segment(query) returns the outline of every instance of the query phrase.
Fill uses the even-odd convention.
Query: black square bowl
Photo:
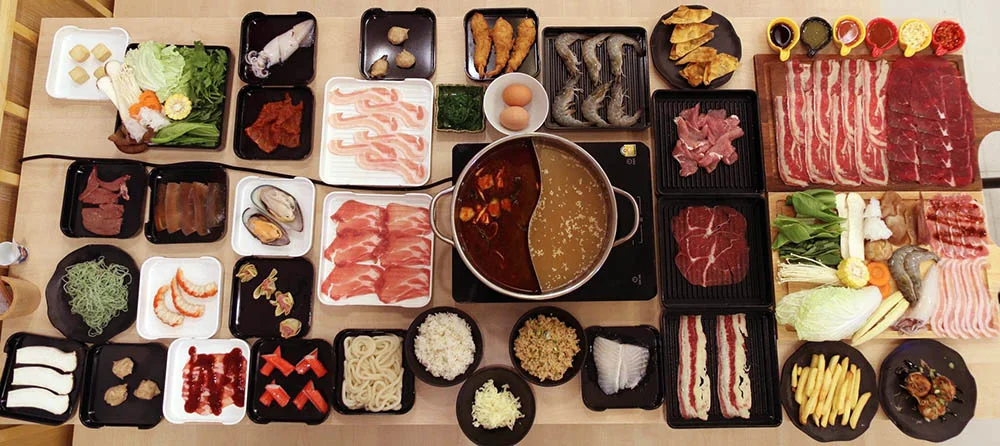
[[[401,409],[379,412],[370,412],[363,409],[352,409],[346,406],[342,398],[342,390],[344,378],[344,369],[343,364],[345,357],[344,341],[347,337],[364,336],[395,335],[399,337],[402,346],[406,336],[406,330],[400,329],[346,329],[339,332],[334,340],[335,361],[338,361],[333,385],[335,396],[331,404],[339,413],[346,415],[401,415],[411,411],[415,401],[415,384],[414,375],[403,355],[402,359],[403,375]]]
[[[308,12],[299,11],[294,14],[269,15],[259,11],[253,11],[244,16],[241,25],[238,70],[240,79],[247,84],[256,85],[306,85],[315,78],[317,25],[315,16]],[[259,78],[254,74],[246,60],[247,53],[251,51],[260,51],[273,39],[288,31],[297,24],[307,20],[313,20],[316,25],[313,30],[313,46],[299,48],[285,61],[269,68],[269,75],[265,78]]]
[[[90,428],[98,428],[106,426],[133,426],[143,430],[155,427],[162,418],[162,408],[167,356],[167,348],[159,343],[153,342],[140,344],[105,344],[94,346],[87,354],[83,393],[79,417],[82,424]],[[112,407],[103,400],[104,393],[108,388],[127,383],[128,397],[122,404]],[[149,400],[142,400],[132,394],[143,380],[152,380],[160,389],[162,393]],[[134,364],[133,372],[122,380],[112,373],[113,362],[127,357],[131,358]]]
[[[319,424],[326,420],[331,410],[333,393],[333,383],[336,366],[330,344],[320,339],[281,339],[270,338],[259,340],[252,345],[249,375],[250,379],[248,390],[247,414],[254,423],[265,424],[272,422],[300,422],[312,425]],[[282,386],[293,400],[310,380],[329,405],[326,413],[321,412],[309,401],[301,411],[291,401],[284,408],[273,402],[266,407],[259,401],[266,388],[272,381]],[[312,370],[300,375],[294,371],[286,377],[275,368],[268,377],[259,372],[265,362],[260,355],[273,353],[277,347],[281,347],[281,357],[295,366],[301,358],[314,350],[318,350],[318,358],[328,370],[321,378]]]
[[[661,406],[663,395],[661,339],[658,329],[648,325],[614,327],[592,326],[585,329],[588,353],[583,368],[581,387],[583,401],[588,410],[603,411],[607,409],[634,408],[653,410]],[[598,384],[598,374],[593,353],[593,344],[596,337],[601,337],[618,342],[639,346],[649,349],[649,359],[645,376],[634,389],[622,389],[613,395],[606,395]]]
[[[155,208],[160,194],[165,194],[165,184],[172,182],[191,182],[218,183],[222,189],[224,204],[228,212],[229,193],[228,188],[228,177],[224,168],[219,164],[207,162],[184,162],[157,167],[151,170],[149,176],[149,186],[151,190],[148,218],[144,228],[146,239],[155,244],[192,243],[209,243],[221,239],[225,233],[228,223],[228,218],[223,221],[220,226],[210,229],[208,234],[202,235],[195,233],[186,236],[180,231],[173,233],[156,230],[154,219]]]
[[[281,336],[279,325],[282,320],[293,317],[302,323],[301,331],[294,337],[302,337],[309,333],[313,309],[314,267],[307,258],[287,258],[245,257],[237,261],[233,268],[231,283],[232,293],[230,304],[229,329],[234,336],[244,339],[256,337],[265,338],[270,337],[277,338]],[[264,297],[253,299],[253,292],[268,276],[273,268],[278,271],[276,283],[277,290],[292,294],[294,302],[291,312],[288,316],[274,316],[275,308]],[[245,264],[253,264],[257,270],[257,276],[246,282],[242,282],[236,275]]]
[[[312,143],[314,106],[314,96],[312,91],[308,86],[286,87],[262,87],[249,85],[244,87],[238,92],[234,134],[234,151],[239,158],[250,160],[298,160],[305,159],[311,153]],[[245,129],[253,125],[259,116],[264,104],[271,102],[279,102],[284,100],[287,94],[293,105],[303,104],[299,146],[294,147],[279,146],[270,153],[263,151],[247,134]]]
[[[71,237],[117,238],[123,239],[134,237],[142,226],[144,207],[146,195],[147,173],[144,166],[136,161],[108,159],[75,160],[67,169],[60,223],[60,228],[64,235]],[[82,219],[82,208],[96,206],[83,203],[77,198],[86,188],[89,177],[93,169],[97,169],[98,180],[110,182],[124,175],[129,175],[126,185],[129,191],[129,200],[117,200],[124,208],[123,220],[120,233],[112,236],[99,235],[85,229]]]
[[[0,416],[25,421],[54,426],[63,424],[74,415],[82,386],[87,350],[85,344],[70,340],[19,332],[11,335],[4,347],[6,358],[3,374],[0,380]],[[72,352],[76,355],[77,365],[72,373],[73,383],[72,389],[68,395],[69,405],[65,413],[56,415],[44,410],[34,408],[16,407],[12,408],[7,406],[8,393],[12,390],[23,387],[12,385],[13,375],[15,368],[17,349],[31,346],[43,346],[52,347],[67,352]]]

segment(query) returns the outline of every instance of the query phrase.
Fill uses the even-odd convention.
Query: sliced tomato
[[[272,383],[265,386],[265,390],[272,396],[275,402],[281,407],[285,407],[289,402],[291,398],[285,390],[279,385],[272,381]]]
[[[305,406],[309,401],[307,393],[304,388],[298,394],[293,401],[293,403],[300,411],[304,409]]]
[[[266,407],[270,405],[273,401],[274,399],[270,392],[266,391],[260,396],[259,401],[262,404]]]
[[[289,376],[295,370],[294,366],[283,358],[281,356],[280,346],[275,349],[274,353],[262,355],[261,356],[266,362],[276,368],[285,376]],[[269,376],[269,373],[265,374]],[[263,366],[262,371],[263,373]]]

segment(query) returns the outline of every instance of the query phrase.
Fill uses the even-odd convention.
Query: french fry
[[[833,375],[836,370],[836,365],[838,365],[839,355],[835,355],[830,362],[830,366],[826,368],[823,381],[820,392],[820,400],[825,402],[826,397],[829,392],[829,388],[833,379]]]
[[[853,391],[851,401],[852,406],[857,404],[859,399],[861,382],[861,374],[859,369],[857,374],[856,372],[855,382],[853,384]]]
[[[851,416],[852,411],[853,407],[850,405],[850,401],[846,403],[844,412],[841,417],[841,426],[846,426],[848,423]]]
[[[819,379],[818,375],[821,373],[818,367],[810,367],[810,373],[806,382],[806,397],[810,396],[814,391],[817,387],[817,383],[816,383]]]
[[[791,388],[795,390],[798,386],[799,377],[800,369],[798,365],[799,364],[795,364],[794,363],[793,368],[791,375]]]
[[[808,400],[804,405],[800,405],[799,421],[801,425],[806,425],[808,421],[808,417],[812,414],[817,404],[818,400],[818,394],[813,393]]]
[[[813,368],[817,368],[819,363],[819,355],[817,354],[813,354],[811,360],[810,367]]]
[[[805,368],[803,373],[803,377],[799,379],[799,386],[795,390],[795,402],[801,405],[807,400],[808,396],[806,391],[808,386],[806,384],[816,369],[809,367],[811,368]]]
[[[839,415],[844,414],[847,396],[852,391],[853,381],[853,371],[849,370],[841,381],[838,391],[836,405],[836,414]]]
[[[867,392],[860,396],[860,397],[855,407],[854,407],[852,416],[850,420],[850,425],[852,430],[856,428],[860,416],[863,411],[864,407],[871,395],[871,392]]]
[[[828,384],[825,388],[825,394],[821,390],[820,397],[820,402],[817,410],[817,414],[821,415],[820,422],[820,427],[826,427],[829,418],[833,400],[833,392],[831,388],[834,384],[834,382],[838,381],[842,372],[840,370],[840,364],[836,364],[833,369],[833,373]]]

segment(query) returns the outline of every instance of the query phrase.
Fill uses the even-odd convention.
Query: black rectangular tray
[[[319,424],[326,420],[333,408],[333,381],[337,367],[330,344],[322,339],[281,339],[267,338],[258,340],[251,348],[250,377],[247,399],[247,414],[252,421],[259,424],[266,424],[272,422],[300,422],[312,425]],[[300,411],[291,401],[285,408],[273,403],[269,406],[262,405],[259,400],[265,388],[272,380],[281,385],[293,400],[307,383],[311,380],[327,402],[329,409],[326,413],[322,413],[309,403]],[[327,369],[327,373],[319,379],[312,370],[303,375],[293,372],[287,377],[276,369],[268,376],[261,375],[260,370],[264,362],[261,358],[261,354],[269,354],[280,345],[282,357],[294,366],[301,358],[315,349],[319,350],[318,357]]]
[[[343,362],[345,357],[344,348],[344,341],[347,337],[362,336],[396,335],[400,337],[401,342],[406,338],[406,330],[400,329],[344,329],[338,333],[334,340],[333,347],[337,364],[333,385],[335,396],[331,402],[331,406],[338,412],[345,415],[401,415],[411,411],[415,402],[415,386],[414,375],[407,364],[404,356],[403,365],[402,401],[400,409],[391,411],[377,412],[369,412],[363,409],[349,409],[342,400],[342,385],[344,378],[344,371]]]
[[[146,193],[147,173],[144,166],[138,161],[110,159],[75,160],[67,169],[60,220],[60,228],[63,234],[70,237],[118,238],[122,239],[134,237],[142,226]],[[85,190],[90,173],[94,167],[98,168],[98,178],[104,181],[110,181],[126,174],[132,176],[126,182],[126,186],[129,190],[129,201],[118,200],[124,207],[123,219],[121,232],[115,236],[105,236],[92,233],[83,226],[81,211],[85,207],[97,207],[93,205],[86,205],[78,200],[79,195]]]
[[[641,27],[615,26],[600,27],[547,27],[542,31],[544,50],[543,62],[545,67],[542,82],[551,103],[555,100],[569,76],[565,66],[555,50],[555,40],[561,34],[571,32],[594,35],[601,33],[620,33],[636,39],[642,48],[642,53],[631,48],[625,48],[623,66],[626,100],[626,114],[630,115],[642,109],[640,120],[632,127],[564,127],[554,121],[550,112],[545,122],[545,127],[554,130],[640,130],[650,127],[649,102],[649,51],[645,29]],[[583,121],[581,107],[583,100],[598,86],[591,83],[581,52],[582,41],[577,41],[570,47],[580,60],[581,76],[574,101],[576,112],[573,116]],[[611,81],[610,60],[603,46],[596,51],[602,65],[600,78],[602,82]],[[603,118],[607,118],[607,106],[599,112]]]
[[[653,116],[654,144],[656,155],[657,189],[660,194],[690,195],[695,194],[733,194],[738,193],[759,194],[765,191],[765,174],[757,95],[754,90],[658,90],[653,93],[651,111]],[[738,116],[745,135],[733,141],[733,145],[740,157],[732,166],[722,163],[710,174],[701,168],[693,175],[686,177],[679,176],[680,164],[671,156],[678,138],[677,127],[673,120],[682,111],[700,103],[701,114],[713,109],[725,109],[727,114]]]
[[[230,304],[229,327],[233,336],[244,339],[255,337],[268,338],[266,337],[280,338],[279,323],[286,318],[296,318],[302,323],[302,328],[296,338],[304,337],[310,331],[313,308],[313,296],[315,268],[307,258],[275,258],[255,257],[242,257],[233,267],[231,279],[232,293]],[[292,294],[294,302],[290,316],[274,317],[275,307],[269,303],[265,297],[253,298],[254,291],[268,276],[272,268],[278,271],[276,284],[277,290]],[[257,276],[244,284],[236,276],[242,266],[252,262],[257,268]]]
[[[81,401],[79,417],[82,424],[90,428],[98,428],[106,426],[133,426],[143,430],[155,427],[162,418],[162,408],[167,356],[167,348],[158,342],[138,344],[105,344],[94,346],[87,354],[83,393]],[[113,407],[104,402],[104,393],[108,388],[126,383],[128,390],[128,397],[121,405]],[[162,393],[148,401],[137,398],[133,393],[142,380],[154,380]],[[134,364],[133,372],[122,380],[112,373],[113,362],[126,357],[131,358]]]
[[[366,10],[362,15],[360,22],[360,72],[365,79],[373,79],[369,74],[369,69],[373,63],[384,55],[388,55],[388,73],[381,79],[398,80],[409,78],[422,78],[429,79],[434,76],[436,65],[436,16],[430,9],[419,7],[411,11],[386,11],[377,7]],[[408,38],[400,45],[392,45],[387,38],[388,31],[393,25],[409,29]],[[394,57],[404,49],[415,55],[416,62],[413,67],[406,69],[395,66]]]
[[[661,318],[661,331],[665,339],[663,363],[666,371],[664,386],[667,390],[665,394],[666,420],[669,426],[676,429],[693,428],[774,427],[781,425],[782,416],[779,394],[779,368],[776,343],[777,335],[774,314],[769,311],[746,311],[747,327],[746,347],[751,387],[752,406],[749,419],[738,418],[726,419],[721,414],[717,386],[717,375],[716,316],[723,314],[733,314],[741,312],[730,310],[714,311],[697,311],[682,313],[664,312]],[[685,420],[680,414],[677,392],[677,384],[679,365],[679,324],[681,315],[701,315],[704,333],[706,337],[707,373],[711,380],[711,405],[708,421],[698,419]]]
[[[227,56],[226,70],[224,74],[225,78],[225,85],[223,90],[225,93],[225,98],[221,106],[222,112],[219,124],[219,137],[215,145],[211,146],[194,146],[167,144],[150,144],[149,147],[160,148],[173,148],[203,150],[219,150],[223,148],[225,141],[227,117],[226,118],[229,102],[229,94],[232,80],[230,74],[232,70],[233,64],[232,52],[228,47],[216,45],[204,45],[206,51],[213,50],[221,50],[225,52]],[[116,132],[121,125],[121,117],[117,112],[115,115],[116,119],[114,128]],[[131,50],[138,47],[138,43],[132,43],[128,45],[127,50]],[[194,45],[173,45],[177,47],[191,47]]]
[[[723,197],[698,198],[660,197],[658,201],[658,215],[660,252],[662,289],[661,297],[663,306],[669,309],[767,308],[773,305],[774,287],[770,257],[770,235],[767,203],[762,196],[732,197]],[[671,219],[683,209],[692,206],[720,206],[729,206],[742,213],[747,222],[747,242],[749,246],[749,265],[747,275],[741,282],[729,285],[704,287],[691,284],[678,270],[674,261],[678,248],[671,230]]]
[[[188,243],[207,243],[216,241],[222,238],[226,232],[229,215],[229,201],[228,178],[227,173],[221,165],[209,162],[183,162],[157,167],[150,171],[148,185],[151,191],[150,195],[148,217],[144,229],[146,238],[152,243],[157,244]],[[199,181],[209,183],[221,183],[227,211],[227,218],[222,225],[203,236],[196,233],[186,236],[181,232],[171,233],[156,230],[154,220],[155,204],[161,191],[160,187],[166,182],[178,182]]]
[[[294,14],[282,14],[272,15],[257,11],[246,14],[243,18],[241,24],[238,70],[239,77],[245,83],[255,85],[306,85],[313,81],[315,76],[316,54],[316,45],[318,34],[318,24],[314,15],[308,12],[299,11]],[[313,20],[315,24],[313,32],[314,42],[312,46],[299,48],[285,61],[271,67],[267,78],[261,79],[254,75],[246,59],[246,54],[251,51],[260,51],[273,39],[289,30],[297,24],[307,20]]]
[[[2,378],[0,378],[0,416],[25,421],[54,426],[63,424],[71,418],[76,411],[77,403],[82,387],[81,382],[83,378],[87,351],[86,345],[72,340],[44,336],[23,332],[13,334],[9,337],[4,347],[6,358]],[[66,413],[59,415],[55,415],[43,410],[32,408],[7,408],[7,401],[8,392],[15,389],[12,383],[16,352],[17,348],[30,346],[47,346],[57,348],[66,352],[76,352],[77,366],[73,373],[73,387],[69,395],[69,407]]]
[[[314,105],[314,96],[312,90],[307,86],[283,87],[265,87],[246,85],[238,92],[237,101],[233,145],[234,151],[239,158],[250,160],[302,160],[309,156],[312,146]],[[264,151],[247,135],[245,128],[252,126],[259,116],[265,103],[285,100],[286,93],[290,97],[293,105],[301,103],[303,107],[299,146],[291,148],[280,146],[270,153]]]
[[[475,12],[481,13],[491,29],[498,18],[503,18],[508,21],[514,30],[514,35],[516,40],[518,27],[523,20],[531,18],[535,23],[536,39],[524,60],[517,71],[536,78],[540,70],[539,49],[537,34],[540,28],[538,16],[532,8],[481,8],[470,10],[464,17],[463,22],[464,26],[466,54],[466,74],[469,79],[475,81],[489,81],[496,79],[499,75],[480,78],[475,66],[474,59],[475,46],[469,21]],[[487,72],[495,67],[496,53],[494,48],[491,52],[486,68]]]
[[[603,411],[607,409],[634,408],[653,410],[660,407],[663,399],[662,357],[661,334],[656,328],[648,325],[615,327],[591,326],[586,329],[587,353],[582,372],[581,385],[582,398],[585,406],[592,411]],[[646,375],[635,388],[622,390],[613,395],[606,395],[598,386],[598,375],[593,353],[593,342],[599,336],[616,341],[644,347],[648,349],[650,354]]]

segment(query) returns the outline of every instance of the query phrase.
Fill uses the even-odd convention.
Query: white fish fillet
[[[56,415],[64,414],[69,408],[69,397],[66,395],[57,395],[44,389],[35,387],[23,388],[8,391],[6,408],[35,408],[49,412]]]
[[[32,346],[28,347],[22,347],[16,350],[15,359],[17,365],[43,365],[55,368],[64,372],[71,372],[75,370],[77,366],[77,358],[75,352],[65,352],[57,348],[44,346]]]
[[[52,369],[44,367],[28,366],[30,367],[20,367],[14,369],[13,374],[12,385],[40,387],[50,390],[61,395],[67,395],[72,391],[73,385],[73,374],[62,374]]]
[[[629,344],[621,343],[598,336],[594,341],[593,348],[594,361],[597,369],[599,386],[605,394],[612,395],[622,390],[635,388],[645,376],[649,359],[649,350],[643,347]]]

